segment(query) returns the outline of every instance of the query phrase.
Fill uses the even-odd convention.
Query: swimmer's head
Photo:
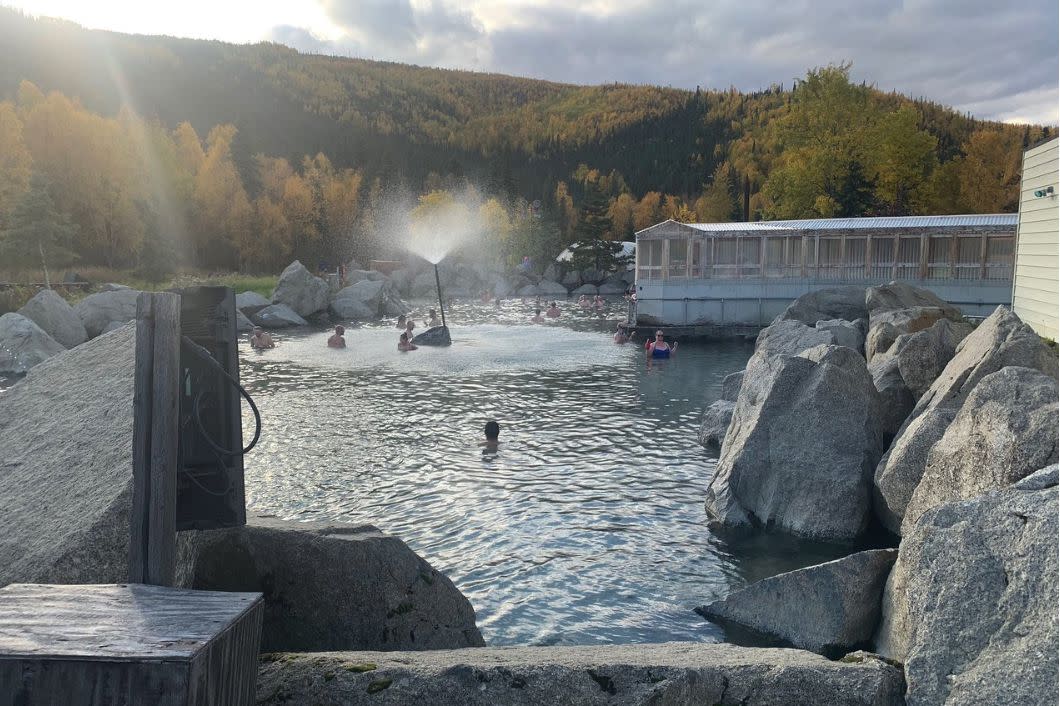
[[[408,341],[408,337],[407,333],[403,332],[400,336],[400,341],[402,342],[406,342]]]
[[[536,315],[540,315],[541,314],[541,310],[542,309],[538,308],[534,310]]]
[[[664,334],[662,330],[657,330],[655,334],[656,338],[663,338]]]
[[[255,326],[252,332],[256,335],[263,333],[263,329],[259,326]]]
[[[429,309],[429,316],[433,318],[434,317],[436,316],[436,313],[434,309]]]
[[[344,335],[345,331],[344,327],[340,325],[336,325],[338,326],[335,326],[335,334],[338,335]]]
[[[406,320],[406,315],[402,314],[398,316],[397,320],[398,324],[404,324]]]
[[[495,420],[490,420],[485,425],[485,430],[484,430],[486,439],[490,441],[495,441],[499,438],[500,426]]]

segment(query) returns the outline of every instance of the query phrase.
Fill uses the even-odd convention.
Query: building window
[[[689,239],[669,239],[669,249],[668,278],[672,279],[687,278],[688,251]]]
[[[649,240],[640,242],[637,248],[638,270],[638,279],[645,280],[656,280],[662,278],[662,249],[663,241],[659,240]]]

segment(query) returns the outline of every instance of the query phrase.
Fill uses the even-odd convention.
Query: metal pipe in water
[[[443,301],[442,298],[442,292],[440,284],[440,280],[437,262],[434,266],[439,303],[439,308],[442,320],[442,326],[445,327],[446,325]]]

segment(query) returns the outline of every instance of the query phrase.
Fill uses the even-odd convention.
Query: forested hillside
[[[311,261],[395,254],[392,238],[380,231],[387,196],[398,190],[419,194],[424,208],[446,203],[459,193],[494,236],[488,255],[497,259],[548,258],[576,237],[619,239],[667,217],[710,221],[848,215],[1012,211],[1016,205],[1020,150],[1049,135],[1047,128],[982,122],[938,105],[850,83],[847,65],[812,69],[802,81],[753,93],[621,85],[585,86],[343,58],[305,55],[275,44],[246,45],[90,31],[60,20],[33,19],[0,7],[0,239],[0,257],[28,264],[45,249],[51,258],[159,270],[182,264],[256,270],[276,268],[296,256]]]

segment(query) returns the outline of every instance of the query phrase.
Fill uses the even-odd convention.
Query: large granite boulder
[[[101,334],[108,325],[115,322],[123,323],[135,320],[137,312],[137,302],[140,292],[135,290],[126,289],[107,291],[89,295],[75,305],[74,310],[80,318],[89,338],[93,338]]]
[[[1058,460],[1058,401],[1060,390],[1055,379],[1035,369],[1010,366],[984,377],[968,397],[940,440],[930,450],[922,478],[913,493],[904,515],[902,529],[904,536],[927,510],[943,503],[972,498],[993,489],[1009,485]]]
[[[815,325],[816,329],[828,331],[832,334],[835,345],[846,346],[860,353],[864,353],[865,332],[862,327],[863,320],[849,321],[838,319],[817,321]]]
[[[9,374],[22,374],[54,355],[67,350],[30,319],[17,313],[10,312],[0,316],[0,373]]]
[[[1030,476],[1016,484],[972,499],[937,506],[926,512],[902,540],[899,555],[884,592],[881,623],[875,644],[879,652],[904,662],[907,685],[906,703],[917,705],[968,704],[1056,704],[1058,687],[1058,532],[1057,469],[1055,465]]]
[[[263,327],[273,329],[303,326],[307,326],[308,322],[285,304],[273,304],[258,311],[250,317],[255,324]]]
[[[930,290],[892,281],[886,285],[868,287],[865,292],[865,306],[870,316],[874,313],[919,307],[933,307],[943,310],[945,318],[957,321],[961,319],[961,314],[960,310],[941,299]]]
[[[939,440],[967,397],[982,378],[1009,365],[1035,368],[1057,378],[1057,354],[1037,334],[1006,307],[999,308],[958,344],[955,354],[929,389],[922,395],[875,471],[876,513],[888,528],[896,532],[900,531],[905,509],[923,473],[931,447]],[[932,414],[929,419],[917,421],[926,414]]]
[[[884,444],[879,411],[879,397],[862,357],[848,347],[818,346],[797,356],[755,354],[750,360],[705,504],[711,523],[733,527],[772,526],[789,533],[822,540],[851,541],[868,526],[872,472]]]
[[[811,650],[832,658],[838,658],[856,649],[870,646],[879,622],[881,597],[886,580],[897,555],[897,550],[879,549],[856,553],[840,559],[763,579],[730,594],[726,598],[696,609],[704,617],[738,624],[789,643],[797,648]]]
[[[698,436],[700,444],[709,448],[720,448],[731,422],[736,402],[725,400],[717,400],[708,407],[704,412]]]
[[[865,351],[866,359],[871,362],[875,356],[889,350],[899,336],[916,332],[929,328],[938,321],[947,317],[947,311],[938,307],[913,307],[907,309],[879,311],[870,315],[868,332],[865,339]]]
[[[267,706],[298,704],[386,705],[429,704],[433,706],[643,705],[668,706],[703,704],[723,706],[786,706],[804,704],[839,706],[900,706],[904,687],[902,670],[870,655],[856,655],[848,662],[833,662],[807,651],[784,649],[756,649],[723,644],[682,642],[659,644],[528,647],[500,647],[419,652],[339,652],[320,654],[275,654],[263,656],[257,686],[258,705]]]
[[[52,289],[43,289],[18,310],[18,313],[33,321],[56,341],[66,348],[71,348],[80,344],[87,340],[87,333],[81,319],[70,305]]]
[[[956,347],[974,328],[971,324],[942,319],[925,329],[915,333],[899,335],[888,351],[897,358],[901,376],[914,398],[918,399],[926,392],[941,373],[956,352]]]
[[[541,295],[541,291],[536,284],[528,284],[518,289],[516,293],[519,297],[537,297]]]
[[[0,577],[0,587],[9,583],[119,583],[127,580],[132,473],[134,342],[135,326],[130,325],[76,347],[37,366],[25,378],[4,392],[0,409]],[[333,649],[338,648],[417,649],[482,645],[471,607],[456,588],[399,540],[369,527],[274,522],[253,517],[246,528],[183,533],[178,536],[177,579],[184,586],[261,591],[267,596],[264,645],[280,649]]]
[[[619,296],[624,294],[627,288],[624,284],[607,281],[598,285],[598,293],[602,296]]]
[[[818,345],[829,345],[835,343],[835,338],[832,332],[824,329],[818,329],[794,319],[787,319],[774,322],[760,331],[756,341],[755,348],[756,353],[767,355],[797,355],[803,351]]]
[[[880,394],[881,402],[882,425],[889,443],[896,435],[915,405],[915,400],[913,395],[901,374],[899,357],[889,352],[874,357],[868,367],[875,387]]]
[[[43,362],[3,394],[0,406],[0,557],[0,586],[15,582],[58,583],[114,583],[127,581],[133,414],[134,325],[127,325]]]
[[[587,283],[578,287],[571,292],[571,296],[579,296],[584,295],[589,296],[593,296],[597,295],[599,290],[594,284]]]
[[[572,270],[565,273],[561,281],[562,284],[569,289],[575,289],[579,287],[583,284],[580,271]]]
[[[385,282],[381,280],[369,280],[365,279],[357,282],[340,290],[330,305],[331,312],[340,318],[349,319],[366,319],[378,317],[383,303]]]
[[[373,270],[355,269],[357,270],[348,270],[346,274],[346,285],[354,284],[358,282],[366,280],[373,281],[382,281],[389,278],[383,273]]]
[[[738,399],[739,391],[742,386],[745,374],[745,370],[741,370],[728,375],[723,379],[720,399],[734,402]]]
[[[246,332],[251,331],[254,327],[253,322],[240,310],[236,308],[236,328],[237,332]]]
[[[567,297],[567,288],[557,282],[546,279],[542,279],[540,283],[537,285],[542,295],[551,297],[552,296]]]
[[[853,321],[867,318],[868,314],[865,304],[865,288],[857,286],[845,286],[818,290],[800,296],[779,315],[778,319],[799,321],[811,327],[818,321],[839,319]]]
[[[272,303],[277,304],[284,304],[300,316],[305,317],[328,308],[329,286],[325,280],[314,276],[300,261],[296,260],[285,268],[280,277],[272,296]]]
[[[245,291],[236,295],[235,302],[237,310],[252,314],[265,307],[271,304],[269,300],[257,292],[253,291]]]
[[[259,517],[249,517],[247,526],[232,529],[181,532],[178,539],[177,585],[190,588],[226,591],[261,591],[266,602],[261,650],[336,650],[341,649],[418,650],[481,646],[485,644],[476,626],[474,609],[453,583],[399,540],[372,527],[330,523],[287,522]]]

